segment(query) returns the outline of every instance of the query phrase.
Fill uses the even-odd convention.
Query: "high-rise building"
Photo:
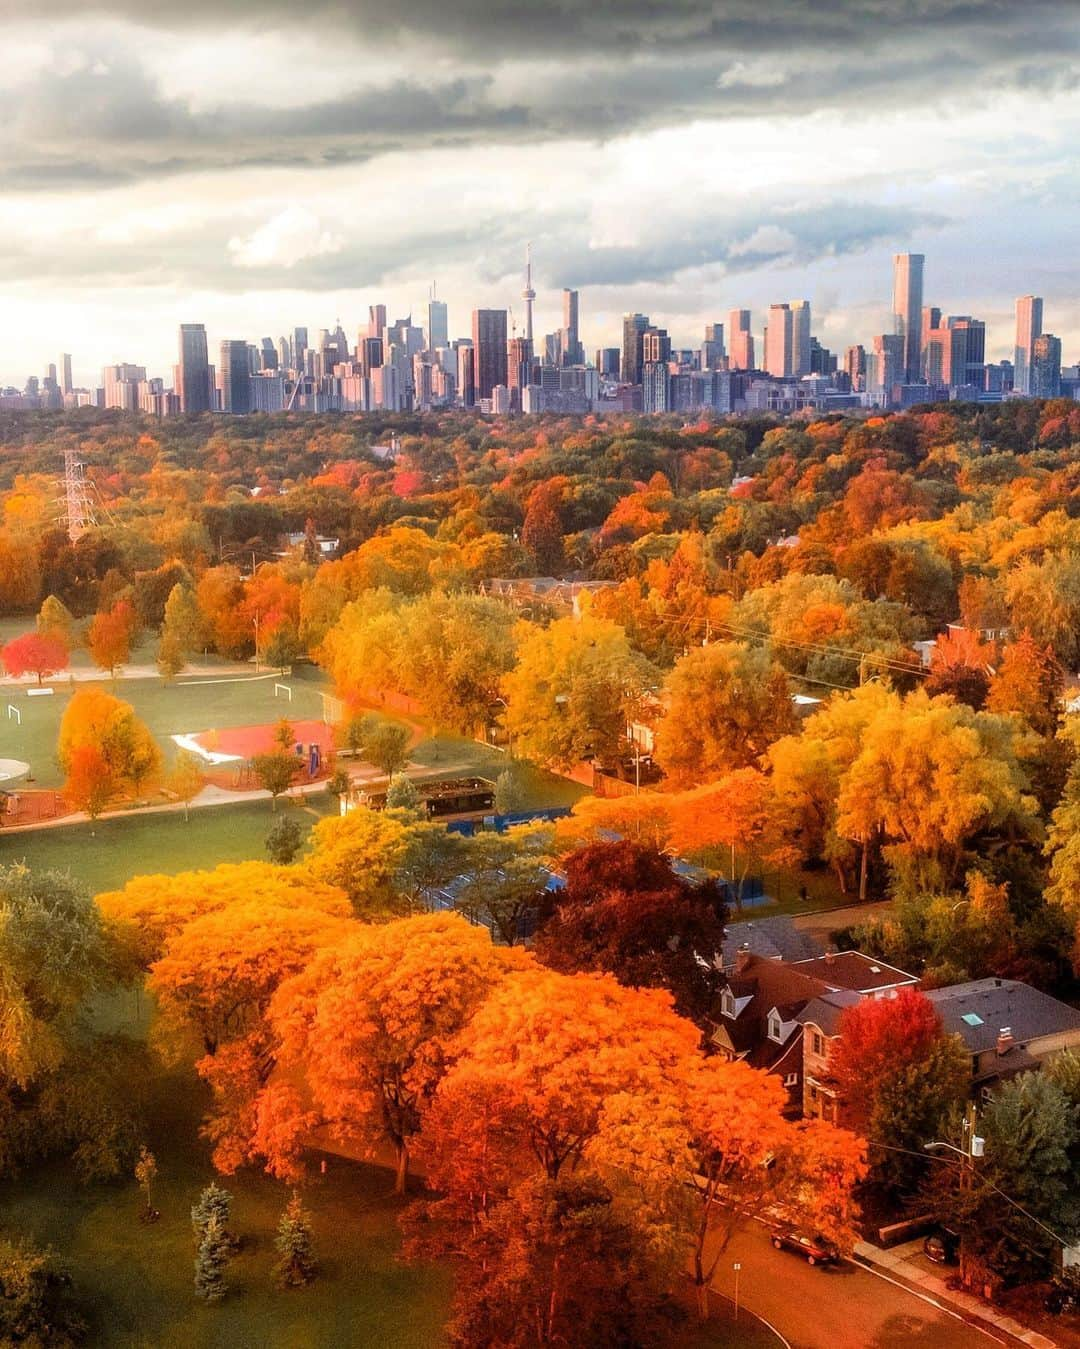
[[[428,349],[432,351],[447,347],[449,342],[448,329],[448,308],[446,303],[433,299],[428,304],[428,326],[427,343]]]
[[[925,258],[923,254],[905,253],[894,255],[893,300],[894,334],[902,338],[904,345],[904,374],[901,382],[914,384],[920,381],[922,371],[921,346],[923,295],[923,278]]]
[[[251,412],[250,369],[247,342],[237,340],[223,340],[220,345],[219,384],[221,396],[221,408],[224,413],[245,414]]]
[[[714,323],[706,326],[705,331],[705,337],[701,351],[701,366],[703,370],[712,370],[720,368],[726,355],[724,339],[724,323]]]
[[[304,373],[307,369],[308,331],[306,327],[294,327],[291,345],[291,364],[293,369],[300,373]]]
[[[793,301],[791,305],[792,319],[792,331],[791,374],[800,377],[811,372],[812,366],[811,333],[811,306],[808,300]]]
[[[73,389],[72,370],[72,358],[70,354],[66,353],[61,356],[61,381],[60,388],[62,393],[66,395],[72,393]]]
[[[458,357],[457,384],[462,406],[470,409],[475,406],[476,397],[475,374],[475,356],[472,341],[468,339],[461,339],[455,342]]]
[[[595,360],[597,370],[602,377],[614,379],[618,379],[621,352],[618,347],[597,348]]]
[[[1017,392],[1027,395],[1032,394],[1032,365],[1035,340],[1042,335],[1043,315],[1043,298],[1029,295],[1016,299],[1016,330],[1014,360],[1014,387]]]
[[[211,408],[211,381],[206,332],[204,324],[181,324],[179,334],[179,391],[181,411],[186,414],[205,412]]]
[[[1030,392],[1033,397],[1042,398],[1054,398],[1061,395],[1061,340],[1053,334],[1041,334],[1034,340],[1031,367]]]
[[[563,289],[563,326],[561,330],[561,364],[565,366],[583,364],[583,355],[579,334],[579,293],[576,289]]]
[[[653,363],[667,363],[671,358],[671,342],[666,329],[649,327],[642,335],[642,365]]]
[[[472,333],[476,398],[480,400],[490,399],[494,386],[507,384],[507,311],[503,309],[478,309],[473,311],[472,322]]]
[[[861,344],[848,347],[845,352],[844,363],[844,370],[850,381],[850,386],[853,392],[863,392],[865,388],[866,366],[866,353],[864,348]]]
[[[671,377],[667,362],[658,360],[645,360],[642,369],[642,410],[647,413],[657,413],[669,411],[671,407]]]
[[[649,316],[638,313],[624,314],[623,323],[623,337],[620,370],[620,377],[624,383],[636,385],[641,383],[642,357],[642,338],[644,333],[650,326]]]
[[[751,329],[751,311],[747,309],[734,309],[730,312],[729,319],[730,365],[732,370],[752,370],[756,368],[754,339]]]
[[[104,407],[136,412],[138,408],[138,389],[141,382],[146,382],[146,368],[129,363],[123,363],[104,367],[103,371]]]
[[[261,339],[260,347],[259,370],[276,371],[279,366],[278,351],[271,337],[265,337]]]
[[[904,358],[905,346],[902,334],[883,334],[873,338],[873,351],[867,360],[866,384],[868,392],[877,396],[886,404],[892,401],[892,391],[896,385],[906,383]]]
[[[933,388],[959,388],[970,385],[981,389],[985,381],[984,365],[985,357],[985,323],[967,316],[949,316],[944,323],[927,329],[923,368],[926,382]],[[940,311],[931,311],[931,317],[940,315]]]
[[[508,344],[508,384],[512,398],[512,407],[516,410],[521,410],[521,391],[530,383],[532,361],[531,344],[528,337],[512,337]]]
[[[382,339],[384,331],[387,325],[387,310],[384,304],[369,306],[368,336]]]
[[[765,331],[765,370],[771,375],[778,378],[788,377],[793,374],[793,311],[788,303],[770,305],[767,325]]]

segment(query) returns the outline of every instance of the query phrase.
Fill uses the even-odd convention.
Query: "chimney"
[[[1010,1027],[999,1028],[996,1044],[996,1051],[997,1055],[1002,1056],[1006,1055],[1015,1044],[1014,1036]]]
[[[835,953],[831,948],[826,951],[824,959],[827,965],[832,965],[835,960]]]
[[[743,943],[739,948],[736,956],[735,967],[735,973],[743,973],[748,968],[751,961],[751,951],[748,943]]]

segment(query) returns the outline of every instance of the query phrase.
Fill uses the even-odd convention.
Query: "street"
[[[861,1267],[847,1262],[835,1268],[810,1267],[800,1255],[773,1249],[764,1226],[751,1222],[734,1236],[720,1261],[712,1286],[731,1299],[734,1292],[733,1262],[740,1262],[740,1304],[764,1318],[788,1340],[793,1349],[911,1349],[912,1345],[937,1349],[988,1349],[993,1344],[1012,1343],[996,1333],[985,1333]]]

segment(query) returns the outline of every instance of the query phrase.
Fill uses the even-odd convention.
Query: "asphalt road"
[[[809,912],[796,914],[793,921],[796,928],[812,934],[820,940],[823,945],[827,945],[830,932],[849,926],[863,923],[880,916],[891,908],[889,901],[875,901],[820,913]]]
[[[788,1340],[793,1349],[988,1349],[994,1344],[1017,1343],[993,1333],[987,1333],[926,1302],[905,1288],[891,1283],[861,1267],[847,1262],[835,1268],[810,1267],[800,1255],[773,1249],[763,1226],[753,1222],[735,1234],[720,1262],[712,1286],[730,1299],[734,1292],[733,1261],[741,1264],[739,1291],[741,1304],[765,1319]]]

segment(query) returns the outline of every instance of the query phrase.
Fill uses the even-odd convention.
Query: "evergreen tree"
[[[191,1210],[191,1220],[197,1249],[201,1246],[212,1218],[217,1221],[219,1231],[227,1243],[231,1241],[228,1225],[231,1214],[232,1194],[212,1181],[202,1192]]]
[[[287,817],[282,817],[272,828],[266,837],[266,848],[272,862],[278,865],[288,865],[293,862],[303,843],[303,832],[299,823]]]
[[[274,1245],[280,1257],[274,1268],[274,1280],[283,1288],[299,1287],[310,1283],[316,1275],[317,1265],[313,1249],[310,1216],[302,1205],[298,1194],[294,1192],[280,1219]]]
[[[220,1301],[228,1291],[224,1275],[230,1256],[228,1241],[216,1213],[210,1213],[198,1249],[194,1265],[195,1295],[210,1303]]]
[[[398,772],[391,777],[386,796],[386,806],[391,809],[395,808],[412,811],[418,810],[420,803],[420,797],[417,787],[405,773]]]

